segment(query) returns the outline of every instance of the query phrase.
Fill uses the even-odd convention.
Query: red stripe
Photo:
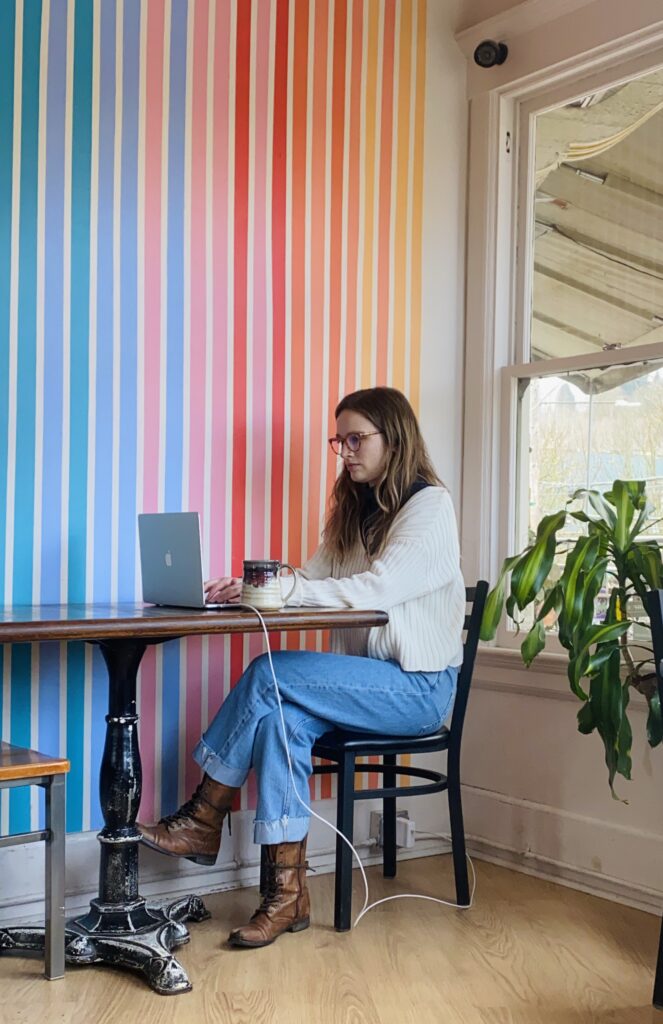
[[[234,252],[233,424],[232,519],[232,575],[241,575],[245,545],[246,457],[247,281],[249,125],[251,18],[252,0],[242,0],[237,10],[235,109]],[[235,637],[231,645],[231,675],[234,682],[242,672],[242,637]]]
[[[283,538],[283,493],[285,406],[285,295],[287,157],[287,75],[289,0],[277,0],[275,34],[272,195],[272,280],[273,336],[272,413],[272,483],[270,533],[270,550],[276,558],[282,554]]]
[[[330,266],[330,324],[328,418],[329,436],[334,432],[333,410],[341,397],[344,385],[339,379],[341,342],[342,235],[343,221],[343,167],[345,147],[345,92],[347,17],[347,0],[337,0],[334,12],[334,23],[332,87],[331,193]],[[326,492],[329,496],[336,475],[336,461],[327,449],[326,482]],[[323,781],[330,781],[328,777],[323,777]]]
[[[292,285],[291,308],[292,337],[290,417],[291,421],[289,503],[288,560],[298,565],[301,559],[303,466],[302,459],[304,432],[303,414],[305,343],[305,259],[307,104],[308,44],[309,12],[308,4],[298,4],[295,8],[293,71],[292,144]],[[287,634],[287,648],[299,650],[302,637],[295,632]]]

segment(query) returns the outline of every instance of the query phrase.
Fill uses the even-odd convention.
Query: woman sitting
[[[310,904],[305,875],[306,839],[309,827],[308,782],[312,770],[311,751],[316,740],[334,727],[410,737],[435,732],[450,712],[462,657],[462,630],[465,611],[465,586],[460,570],[458,534],[451,497],[434,472],[414,413],[406,398],[396,389],[381,387],[357,391],[345,397],[335,410],[336,434],[329,443],[344,465],[334,487],[321,545],[297,575],[297,584],[288,605],[387,610],[389,624],[371,629],[340,630],[332,634],[332,652],[277,651],[272,658],[280,690],[295,785],[304,807],[293,791],[274,686],[267,655],[256,658],[243,673],[198,744],[193,756],[205,773],[190,801],[155,825],[139,825],[145,844],[166,854],[213,865],[219,850],[223,821],[251,768],[257,773],[258,801],[254,830],[255,842],[266,846],[270,877],[260,905],[249,922],[229,934],[231,944],[247,947],[266,946],[284,932],[308,928]],[[240,601],[241,581],[223,576],[205,584],[210,602]]]

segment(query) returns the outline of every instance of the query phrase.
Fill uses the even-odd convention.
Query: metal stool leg
[[[352,880],[352,852],[348,845],[341,838],[337,836],[336,847],[335,897],[334,926],[337,931],[346,931],[351,929]],[[354,754],[345,753],[339,765],[337,796],[337,828],[352,844],[353,838],[354,788],[354,775],[355,759]]]
[[[50,980],[64,977],[65,910],[65,775],[53,775],[46,787],[46,827],[50,833],[45,845],[45,975]]]
[[[397,808],[395,798],[383,798],[383,877],[392,878],[396,876],[397,866],[396,828]],[[396,773],[386,769],[396,765],[396,755],[384,755],[383,762],[385,769],[383,776],[384,788],[396,786]]]

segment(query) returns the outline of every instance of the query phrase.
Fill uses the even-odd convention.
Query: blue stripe
[[[60,706],[59,685],[60,663],[60,645],[56,643],[45,643],[40,645],[39,660],[39,679],[38,736],[38,747],[43,753],[58,755],[60,750]],[[43,827],[43,793],[40,788],[40,827]]]
[[[115,63],[116,0],[109,0],[101,7],[100,40],[100,84],[98,215],[97,270],[97,353],[95,403],[96,436],[94,489],[95,495],[93,600],[108,601],[111,592],[110,561],[112,518],[113,404],[113,337],[116,312],[113,303],[113,208],[114,184],[115,95],[116,89]],[[108,674],[100,651],[96,646],[93,650],[91,709],[91,758],[87,770],[90,774],[90,827],[95,829],[103,826],[97,781],[105,738],[105,715],[107,710]]]
[[[85,685],[85,644],[76,642],[68,642],[66,656],[67,674],[67,754],[71,765],[67,780],[67,806],[66,813],[67,831],[74,832],[81,831],[83,826],[83,815],[82,798],[84,774],[88,769],[84,762],[84,707]]]
[[[12,596],[14,604],[31,604],[32,598],[34,505],[35,407],[36,354],[36,307],[39,101],[41,16],[41,0],[30,0],[25,5],[23,32],[21,137],[21,182],[19,212],[18,336],[16,406],[16,441]]]
[[[62,461],[63,327],[63,269],[65,133],[67,20],[67,0],[52,0],[49,33],[48,78],[46,137],[46,192],[44,238],[45,253],[44,280],[44,351],[42,513],[41,566],[41,603],[57,603],[60,599],[61,554]]]
[[[118,571],[118,596],[120,600],[133,600],[135,595],[136,541],[136,459],[137,435],[137,263],[138,102],[139,92],[140,2],[125,4],[123,32],[123,97],[121,192],[121,334],[120,427],[119,536],[121,540]]]
[[[92,53],[93,7],[91,3],[77,3],[75,7],[74,34],[74,54],[72,162],[71,251],[70,410],[69,494],[68,594],[69,602],[83,602],[85,598],[87,485],[87,443],[88,419],[90,228],[91,142],[92,116]]]
[[[99,774],[106,734],[106,727],[105,716],[108,711],[108,672],[99,648],[95,644],[93,648],[92,679],[91,719],[91,733],[92,737],[90,762],[86,769],[89,773],[91,782],[90,787],[90,829],[100,829],[104,823],[99,800]]]
[[[69,506],[68,541],[68,597],[70,602],[83,602],[85,598],[87,490],[87,440],[88,418],[90,223],[93,6],[88,3],[76,3],[74,19],[74,57],[72,135],[71,279]],[[84,645],[70,643],[67,652],[67,752],[71,762],[68,784],[67,828],[71,831],[82,830],[82,803],[84,766],[83,753],[85,680]]]
[[[168,155],[167,296],[168,309],[166,388],[166,450],[168,454],[165,467],[165,510],[179,511],[182,506],[184,341],[184,171],[186,90],[187,0],[175,0],[172,9],[170,76],[169,143]],[[180,681],[179,644],[168,644],[163,647],[163,694],[161,727],[163,751],[178,750]],[[162,806],[164,813],[176,808],[178,800],[178,784],[177,759],[166,756],[162,760]]]
[[[97,336],[95,406],[96,437],[94,481],[95,498],[93,599],[103,601],[110,598],[110,565],[111,533],[113,429],[113,356],[114,311],[113,300],[113,215],[115,104],[115,29],[116,7],[115,0],[111,0],[101,7],[100,40],[100,86],[98,216],[97,265]]]
[[[0,4],[0,108],[0,382],[8,381],[9,349],[12,206],[13,173],[12,168],[14,96],[15,0],[7,0]],[[6,504],[8,429],[8,389],[5,383],[0,388],[0,509],[5,510]],[[3,515],[0,531],[0,587],[4,586],[5,562],[5,532]],[[3,711],[3,688],[0,683],[0,724]]]
[[[31,644],[18,644],[11,647],[11,706],[10,739],[13,744],[30,747],[31,743],[30,729],[31,707]],[[20,788],[10,790],[9,832],[22,832],[30,830],[30,788]]]

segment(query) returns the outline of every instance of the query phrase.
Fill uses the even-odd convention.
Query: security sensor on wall
[[[476,48],[474,52],[474,60],[477,65],[484,68],[490,68],[496,65],[500,65],[504,63],[508,55],[508,48],[506,44],[502,42],[497,42],[490,40],[483,40]]]

